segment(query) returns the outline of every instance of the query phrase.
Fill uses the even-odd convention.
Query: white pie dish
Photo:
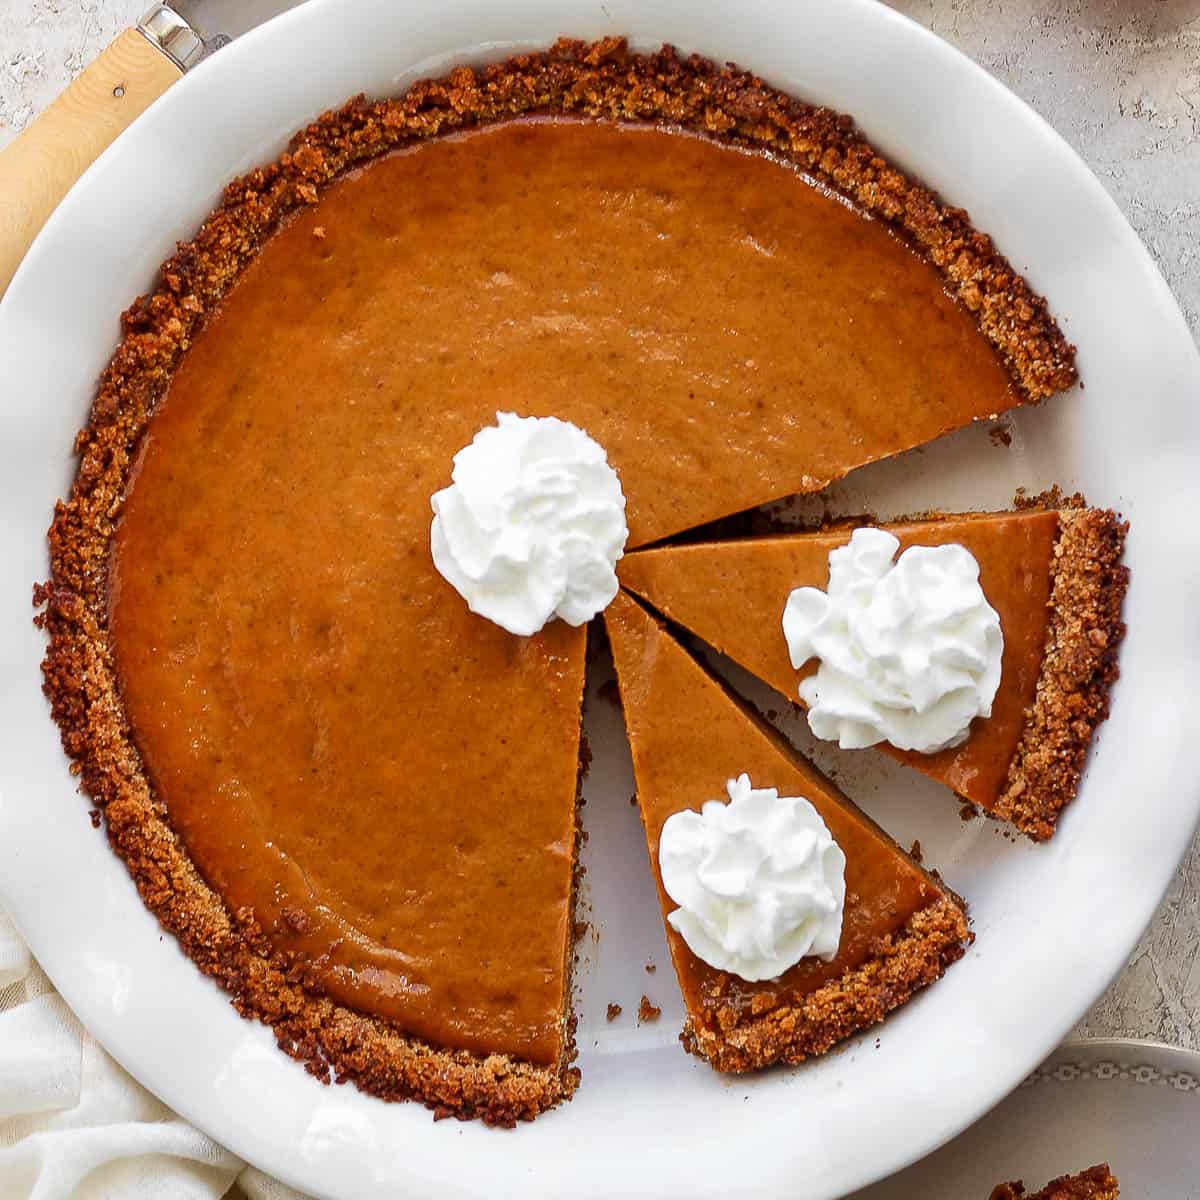
[[[1187,519],[1200,499],[1200,363],[1181,316],[1146,253],[1096,181],[1058,137],[986,74],[925,32],[868,0],[729,6],[677,3],[424,2],[317,0],[238,41],[171,90],[87,175],[47,226],[0,307],[0,357],[9,387],[0,420],[0,730],[0,895],[66,999],[117,1058],[170,1105],[262,1168],[316,1194],[635,1196],[841,1195],[932,1149],[1000,1099],[1053,1046],[1120,967],[1168,882],[1200,814],[1200,748],[1189,737],[1188,690],[1200,657],[1200,629],[1187,608],[1200,587],[1200,535]],[[858,475],[835,492],[849,510],[1004,507],[1018,485],[1075,487],[1132,518],[1127,639],[1111,722],[1102,728],[1080,798],[1048,847],[1011,842],[981,822],[961,824],[951,798],[874,757],[816,756],[837,765],[842,785],[905,844],[919,837],[926,856],[971,903],[979,940],[965,962],[875,1034],[805,1069],[727,1081],[685,1056],[673,1040],[681,1019],[637,824],[618,716],[603,703],[592,705],[590,733],[597,760],[587,783],[590,899],[600,941],[585,943],[580,1030],[584,1084],[573,1103],[512,1134],[431,1119],[418,1105],[384,1105],[347,1088],[323,1088],[276,1050],[266,1030],[241,1020],[145,913],[121,864],[90,825],[37,688],[43,638],[31,627],[30,584],[47,576],[44,529],[74,470],[69,448],[116,337],[116,314],[144,289],[175,241],[192,233],[229,177],[272,156],[306,118],[360,90],[383,95],[459,59],[495,58],[514,45],[544,45],[563,32],[585,37],[628,31],[643,48],[665,41],[754,69],[782,88],[853,113],[875,143],[970,213],[1050,301],[1079,350],[1086,388],[1013,418],[1013,447],[998,449],[981,427]],[[666,1009],[658,1024],[636,1027],[630,1016],[642,991]],[[627,1015],[610,1027],[602,1014],[615,999]]]

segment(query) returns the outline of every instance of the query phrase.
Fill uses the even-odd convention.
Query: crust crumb
[[[1021,1180],[999,1185],[991,1192],[991,1200],[1116,1200],[1119,1196],[1119,1183],[1112,1173],[1106,1162],[1077,1175],[1060,1177],[1036,1193],[1027,1193]]]
[[[989,428],[989,435],[994,445],[1001,447],[1010,447],[1013,439],[1010,427],[1003,423],[998,422]]]
[[[638,1010],[638,1023],[649,1023],[657,1020],[661,1014],[661,1008],[653,1005],[647,996],[643,994],[640,1000]]]

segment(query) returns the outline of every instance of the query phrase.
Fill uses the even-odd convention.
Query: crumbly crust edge
[[[1027,1193],[1021,1181],[1017,1181],[999,1185],[993,1190],[990,1200],[1119,1200],[1119,1181],[1112,1175],[1108,1163],[1093,1166],[1080,1174],[1058,1177],[1036,1193]]]
[[[320,1078],[350,1080],[381,1098],[417,1097],[441,1113],[512,1125],[570,1096],[578,1083],[572,1043],[560,1069],[542,1069],[501,1056],[485,1058],[428,1047],[380,1022],[336,1005],[306,987],[303,966],[280,957],[248,913],[230,914],[196,872],[146,779],[126,721],[107,638],[107,553],[142,430],[191,340],[268,236],[294,211],[317,202],[324,187],[371,158],[427,137],[527,113],[546,112],[684,126],[730,142],[768,150],[853,199],[865,211],[888,223],[937,268],[1005,362],[1024,401],[1037,401],[1075,382],[1074,352],[1038,297],[967,218],[884,161],[841,114],[803,104],[746,73],[696,57],[683,60],[668,46],[651,56],[632,55],[619,37],[589,44],[564,39],[549,50],[478,69],[458,68],[443,79],[417,83],[403,97],[371,103],[360,96],[298,132],[283,157],[228,184],[221,205],[162,267],[152,292],[136,300],[122,317],[122,340],[102,377],[88,423],[75,440],[80,462],[70,498],[58,505],[50,533],[51,581],[34,589],[39,621],[49,633],[43,686],[82,787],[105,813],[111,845],[125,861],[146,904],[196,963],[233,995],[237,1009],[272,1026],[280,1046]]]
[[[1060,529],[1052,565],[1053,577],[1045,655],[1033,703],[1027,711],[1025,725],[1003,789],[989,815],[1006,820],[1037,841],[1052,837],[1060,813],[1076,797],[1089,746],[1096,729],[1109,715],[1111,687],[1119,675],[1117,654],[1126,629],[1121,616],[1130,571],[1121,562],[1128,524],[1110,510],[1064,507],[1059,510]]]
[[[872,954],[863,964],[806,995],[766,1010],[740,1010],[732,1005],[715,1007],[713,1029],[689,1018],[680,1037],[685,1047],[721,1072],[744,1073],[781,1062],[795,1064],[828,1051],[832,1046],[882,1021],[888,1013],[907,1002],[915,992],[939,980],[949,966],[960,959],[973,938],[963,906],[951,892],[914,914],[900,930],[879,940]]]

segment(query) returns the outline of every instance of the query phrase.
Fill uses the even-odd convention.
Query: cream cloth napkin
[[[255,1170],[174,1114],[124,1072],[83,1028],[41,971],[9,918],[0,911],[0,1196],[5,1200],[220,1200],[235,1183],[250,1200],[303,1200],[300,1194]]]

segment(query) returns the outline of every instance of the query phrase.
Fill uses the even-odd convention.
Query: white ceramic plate
[[[968,1131],[915,1166],[856,1195],[853,1200],[910,1200],[914,1197],[954,1197],[963,1200],[986,1200],[994,1184],[1021,1178],[1032,1191],[1054,1178],[1106,1161],[1121,1184],[1121,1196],[1183,1200],[1200,1200],[1200,1177],[1195,1135],[1200,1113],[1200,1053],[1160,1044],[1114,1039],[1067,1043],[1026,1079],[1009,1098]]]
[[[1096,180],[1052,131],[981,70],[924,31],[869,0],[704,1],[418,0],[316,1],[237,41],[171,90],[94,167],[53,217],[0,306],[0,680],[0,895],[70,1004],[117,1058],[171,1106],[254,1163],[309,1191],[335,1196],[737,1197],[833,1197],[877,1179],[932,1150],[996,1102],[1051,1050],[1119,968],[1162,894],[1200,813],[1200,750],[1190,698],[1200,658],[1200,626],[1191,607],[1200,591],[1200,364],[1181,316],[1150,259]],[[48,574],[43,532],[73,473],[70,444],[117,337],[117,313],[151,282],[157,263],[200,223],[229,177],[274,155],[297,125],[354,92],[391,93],[451,62],[548,42],[564,31],[587,37],[628,30],[642,48],[664,41],[753,68],[779,86],[855,114],[876,143],[971,213],[1050,300],[1079,349],[1086,389],[1015,417],[1011,448],[997,448],[981,427],[857,476],[835,496],[852,508],[866,495],[875,511],[1007,505],[1016,487],[1063,483],[1133,518],[1124,673],[1078,800],[1050,846],[1015,843],[984,822],[963,823],[945,792],[868,754],[835,760],[843,785],[906,845],[913,837],[972,904],[978,941],[966,960],[874,1034],[806,1068],[730,1081],[685,1055],[674,1041],[681,1017],[645,860],[618,717],[602,700],[592,706],[590,731],[598,757],[587,785],[589,899],[600,936],[586,944],[579,1010],[584,1083],[575,1101],[513,1134],[431,1119],[419,1105],[385,1105],[348,1088],[322,1088],[275,1048],[265,1029],[245,1022],[159,931],[77,796],[38,688],[42,638],[30,626],[30,583]],[[638,1027],[632,1015],[643,992],[665,1009],[658,1023]],[[611,1026],[603,1018],[610,1000],[626,1010]]]

